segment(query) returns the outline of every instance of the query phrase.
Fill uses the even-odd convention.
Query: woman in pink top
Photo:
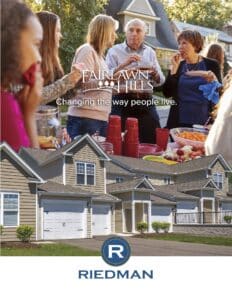
[[[1,141],[7,142],[15,151],[19,150],[21,146],[26,147],[38,147],[37,132],[36,128],[35,115],[36,110],[41,98],[43,82],[40,70],[40,66],[41,58],[39,53],[39,49],[43,34],[41,25],[38,20],[29,8],[23,3],[13,0],[10,0],[1,2],[2,15],[1,20],[1,44],[2,46],[1,57]]]
[[[91,135],[97,132],[102,136],[106,136],[108,117],[111,110],[112,90],[110,87],[110,81],[105,80],[109,71],[104,59],[104,54],[107,48],[112,47],[116,37],[115,29],[116,31],[118,24],[112,17],[105,15],[96,15],[91,21],[89,25],[87,37],[87,43],[79,47],[76,52],[75,56],[73,60],[73,64],[84,63],[85,69],[83,76],[82,83],[78,85],[78,88],[74,97],[70,102],[68,113],[67,131],[72,139],[79,135],[83,135],[87,133]]]

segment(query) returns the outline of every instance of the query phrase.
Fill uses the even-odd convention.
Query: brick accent
[[[232,225],[173,225],[173,232],[176,233],[185,233],[198,235],[213,236],[232,236]]]

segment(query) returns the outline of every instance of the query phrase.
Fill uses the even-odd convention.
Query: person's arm
[[[179,73],[181,66],[181,58],[179,53],[177,53],[172,57],[171,62],[171,64],[169,72],[163,86],[163,92],[166,98],[167,97],[175,97],[175,96],[177,92],[177,88],[179,77]]]
[[[76,83],[80,80],[81,77],[81,73],[79,69],[77,69],[64,76],[53,83],[47,86],[43,87],[42,96],[42,104],[47,104],[55,99],[59,98],[60,97],[66,93],[66,92],[75,87]]]
[[[157,87],[161,85],[165,82],[165,77],[162,71],[158,61],[157,58],[155,51],[152,48],[151,51],[151,57],[152,66],[154,70],[152,73],[151,72],[154,82],[154,87]]]

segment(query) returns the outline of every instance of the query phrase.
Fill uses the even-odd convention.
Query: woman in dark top
[[[163,87],[163,92],[166,97],[171,97],[175,100],[176,105],[172,106],[170,110],[167,125],[168,128],[181,127],[192,127],[193,124],[205,124],[210,115],[213,105],[203,94],[199,87],[213,81],[217,81],[221,82],[220,68],[218,63],[214,60],[202,57],[199,54],[203,47],[203,39],[199,32],[190,30],[183,30],[178,38],[179,52],[172,59],[172,65]]]

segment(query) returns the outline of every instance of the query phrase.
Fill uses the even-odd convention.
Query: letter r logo
[[[117,266],[124,264],[129,259],[131,252],[130,247],[128,243],[125,239],[118,237],[113,237],[104,241],[103,246],[102,244],[101,252],[103,260],[110,265]]]
[[[124,249],[123,245],[108,245],[108,258],[111,258],[109,259],[113,258],[113,254],[115,254],[119,257],[117,258],[124,258],[124,256],[122,254]]]

